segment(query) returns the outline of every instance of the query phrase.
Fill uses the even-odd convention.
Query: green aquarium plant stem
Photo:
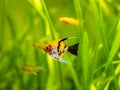
[[[80,0],[73,0],[75,9],[76,16],[79,21],[81,21],[83,18],[81,6]],[[77,30],[78,34],[77,32],[79,38],[77,39],[80,39],[80,44],[81,42],[81,41],[83,33],[83,27],[81,26],[79,26],[78,25]]]
[[[0,9],[1,7],[0,12],[0,51],[2,51],[3,44],[4,42],[4,37],[3,39],[4,35],[5,23],[6,19],[5,21],[6,17],[7,13],[6,14],[7,8],[7,0],[1,0],[0,3]]]
[[[46,6],[44,0],[41,0],[42,5],[46,15],[50,28],[50,32],[51,32],[52,39],[55,39],[55,33],[54,35],[55,30],[51,20]]]
[[[118,82],[117,82],[117,78],[115,74],[115,72],[114,72],[115,70],[114,70],[114,66],[111,63],[108,62],[112,61],[112,59],[111,60],[109,59],[109,52],[111,54],[110,56],[114,56],[114,52],[116,53],[116,51],[115,50],[118,50],[120,44],[116,44],[117,43],[119,42],[120,37],[119,37],[120,35],[119,35],[120,33],[119,32],[120,30],[118,30],[118,34],[116,35],[116,37],[115,37],[116,41],[114,42],[115,44],[113,44],[116,48],[112,48],[113,51],[112,54],[110,52],[109,48],[108,48],[108,43],[107,43],[107,40],[106,40],[107,38],[105,37],[105,32],[104,32],[104,25],[103,25],[103,14],[102,14],[102,9],[101,6],[99,5],[99,13],[100,13],[100,16],[99,16],[100,20],[99,20],[99,32],[100,32],[101,39],[104,47],[104,49],[106,54],[106,57],[107,57],[107,63],[106,63],[106,67],[105,70],[106,70],[106,68],[108,68],[108,63],[110,65],[110,70],[113,77],[113,78],[117,90],[120,90],[118,89]],[[100,3],[100,0],[99,3]],[[119,24],[119,22],[118,23]],[[113,54],[113,55],[112,55]],[[108,59],[109,59],[109,60]]]
[[[93,10],[94,15],[96,20],[96,25],[97,25],[100,38],[103,45],[104,50],[106,58],[107,59],[109,54],[109,50],[107,40],[105,39],[107,39],[106,35],[107,36],[105,33],[103,19],[102,9],[100,5],[99,6],[100,2],[101,1],[99,0],[99,2],[97,2],[94,0],[90,0]],[[98,90],[100,90],[102,87],[102,82],[104,79],[106,75],[106,73],[105,75],[106,71],[103,71],[102,76],[103,76],[101,80],[99,81],[101,82],[98,87]],[[112,64],[110,64],[110,67],[113,69],[110,70],[114,78],[114,82],[116,83],[116,77],[114,72],[114,68]],[[98,8],[97,6],[98,5]]]
[[[70,66],[71,73],[73,77],[76,88],[76,90],[82,90],[80,86],[81,86],[79,82],[79,80],[77,76],[77,74],[74,69],[73,66],[70,65],[69,68]]]
[[[89,57],[89,54],[88,53],[89,49],[89,45],[88,41],[87,32],[83,31],[84,30],[83,26],[78,26],[77,30],[79,39],[79,42],[80,44],[78,48],[78,57],[77,57],[79,61],[81,57],[82,61],[81,59],[82,65],[82,71],[83,75],[82,73],[83,83],[83,88],[84,90],[88,90],[89,86],[89,81],[90,79],[88,77],[88,63],[89,59],[88,61]],[[83,20],[82,10],[81,6],[82,8],[80,0],[74,0],[74,5],[76,13],[77,18],[79,21]]]
[[[52,36],[52,39],[56,39],[55,36],[54,31],[55,33],[55,30],[51,21],[47,8],[45,4],[44,0],[41,0],[42,5],[44,9],[48,22],[50,27],[50,31]],[[63,76],[62,69],[60,62],[58,62],[59,73],[61,86],[61,90],[65,90],[64,84],[64,80]]]
[[[83,40],[82,45],[82,51],[81,49],[82,55],[81,54],[82,58],[82,67],[83,73],[82,71],[83,75],[83,84],[84,82],[83,88],[84,90],[88,90],[89,88],[89,82],[90,78],[88,78],[89,72],[88,74],[89,62],[88,64],[89,60],[89,51],[88,53],[89,49],[89,44],[87,32],[84,32],[83,37],[83,38],[82,42]]]

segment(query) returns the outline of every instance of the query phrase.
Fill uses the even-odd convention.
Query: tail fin
[[[73,45],[68,47],[68,52],[72,53],[70,54],[78,55],[77,52],[79,43]]]

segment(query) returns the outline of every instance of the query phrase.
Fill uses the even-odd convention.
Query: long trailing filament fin
[[[72,63],[67,61],[62,58],[60,59],[55,58],[53,59],[63,63],[68,64],[75,65]]]

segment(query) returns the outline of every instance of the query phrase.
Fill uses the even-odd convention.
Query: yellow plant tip
[[[104,46],[102,44],[99,44],[98,48],[99,50]]]
[[[118,52],[118,56],[120,59],[120,52]]]
[[[73,18],[67,17],[60,17],[59,20],[60,21],[67,24],[75,25],[79,25],[80,24],[78,20]]]
[[[96,88],[94,84],[91,84],[90,86],[90,90],[96,90]]]
[[[116,75],[120,74],[120,64],[118,64],[115,70],[115,75]]]

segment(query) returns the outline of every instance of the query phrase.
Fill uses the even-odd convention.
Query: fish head
[[[59,60],[60,59],[62,58],[64,54],[67,50],[68,47],[67,47],[63,41],[63,38],[62,40],[60,39],[61,40],[56,40],[49,43],[43,47],[43,50],[46,52],[52,57]]]
[[[47,46],[43,47],[43,50],[48,53],[51,57],[58,59],[59,58],[58,54],[57,47],[53,47],[50,45],[45,45]]]
[[[53,48],[49,43],[47,46],[46,44],[43,48],[43,50],[49,54],[51,54]]]

